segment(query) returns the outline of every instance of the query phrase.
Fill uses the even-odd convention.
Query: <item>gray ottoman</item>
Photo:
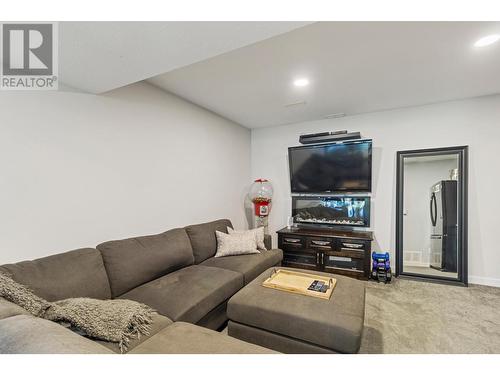
[[[228,334],[233,337],[284,353],[294,354],[299,353],[355,353],[359,351],[364,321],[365,299],[365,287],[364,282],[338,275],[308,271],[304,271],[336,278],[337,284],[330,300],[326,300],[267,288],[262,286],[262,282],[270,276],[274,267],[264,272],[232,297],[228,303],[227,314],[229,319],[228,328]]]

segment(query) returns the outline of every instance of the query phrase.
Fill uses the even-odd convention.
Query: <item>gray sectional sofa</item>
[[[156,310],[151,334],[132,341],[129,347],[129,353],[268,353],[272,351],[229,337],[216,331],[227,322],[226,308],[229,298],[269,267],[280,265],[283,253],[278,249],[263,251],[259,254],[214,258],[216,251],[215,230],[227,232],[226,228],[232,225],[230,221],[224,219],[212,222],[175,229],[159,234],[105,242],[94,248],[79,249],[35,260],[0,266],[0,270],[8,273],[17,281],[29,287],[38,295],[49,301],[54,301],[72,297],[88,297],[100,299],[123,298],[137,301],[148,305]],[[118,345],[85,338],[58,324],[32,316],[17,306],[0,297],[0,353],[106,353],[119,352]],[[266,247],[270,248],[270,237],[266,235]]]

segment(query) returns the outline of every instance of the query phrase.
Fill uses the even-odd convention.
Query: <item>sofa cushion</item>
[[[1,297],[0,298],[0,319],[3,319],[11,316],[20,315],[29,315],[28,311],[27,311],[21,307]]]
[[[233,227],[230,221],[226,219],[222,219],[211,222],[188,226],[185,228],[191,242],[194,255],[194,263],[198,264],[207,259],[214,256],[216,253],[217,248],[216,231],[227,233],[227,227]]]
[[[263,251],[256,254],[239,255],[217,258],[210,258],[204,261],[201,265],[221,268],[241,273],[244,275],[245,284],[247,284],[267,269],[274,266],[279,265],[284,255],[280,249],[272,249],[274,250]]]
[[[153,321],[152,325],[149,327],[150,331],[150,335],[140,335],[140,337],[131,339],[128,344],[126,353],[130,352],[131,350],[145,341],[148,340],[156,334],[161,331],[172,323],[170,319],[162,315],[156,313],[152,315]],[[100,344],[116,353],[120,354],[121,352],[118,343],[99,340],[94,340],[95,342]]]
[[[32,289],[36,295],[50,301],[54,301],[74,297],[85,297],[101,299],[109,299],[111,294],[108,280],[101,255],[96,249],[84,248],[42,258],[30,261],[25,261],[14,264],[4,265],[0,267],[16,281]]]
[[[187,323],[180,322],[176,322],[164,329],[160,332],[135,348],[129,353],[134,354],[272,354],[277,352],[233,338],[221,333]]]
[[[194,265],[179,270],[140,286],[119,297],[137,301],[148,305],[174,321],[184,321],[192,323],[196,323],[217,306],[228,299],[243,286],[243,275],[232,271],[199,265]]]
[[[0,320],[0,353],[5,354],[111,354],[113,352],[89,339],[85,338],[58,324],[44,319],[38,318],[28,315],[18,315]]]
[[[194,259],[189,239],[184,229],[173,229],[160,234],[144,236],[120,240],[109,241],[98,245],[97,249],[101,251],[111,287],[112,296],[116,297],[138,286],[186,266],[193,264]]]

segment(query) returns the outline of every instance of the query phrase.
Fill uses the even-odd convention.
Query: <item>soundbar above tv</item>
[[[340,143],[328,143],[316,145],[294,147],[288,148],[291,186],[292,193],[309,193],[313,194],[347,192],[371,192],[372,150],[372,140],[360,140]]]

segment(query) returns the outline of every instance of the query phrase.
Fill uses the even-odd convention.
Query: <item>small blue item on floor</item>
[[[392,274],[390,264],[390,256],[388,252],[384,253],[380,253],[372,252],[372,267],[371,278],[378,282],[382,281],[385,283],[390,283],[392,278]]]

